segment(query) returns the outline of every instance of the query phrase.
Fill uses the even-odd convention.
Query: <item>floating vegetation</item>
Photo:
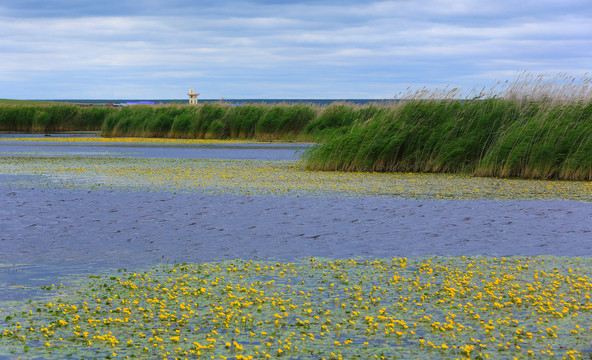
[[[353,196],[390,196],[404,198],[431,199],[562,199],[592,201],[592,182],[529,180],[472,177],[467,175],[448,174],[396,173],[355,173],[312,171],[303,169],[297,161],[226,160],[137,158],[93,157],[55,157],[49,158],[0,156],[0,174],[40,176],[56,186],[90,189],[105,188],[128,190],[143,190],[185,192],[228,193],[243,195],[259,195],[322,196],[326,195]]]
[[[49,300],[24,304],[16,312],[5,315],[0,328],[0,352],[18,356],[52,358],[184,358],[245,359],[281,357],[302,359],[441,358],[505,359],[516,358],[588,358],[592,352],[592,264],[590,259],[546,257],[434,257],[430,258],[398,258],[378,260],[335,260],[310,258],[294,263],[259,262],[238,260],[199,264],[178,264],[142,272],[120,271],[114,275],[92,276],[81,286],[70,288],[59,286],[48,287]]]

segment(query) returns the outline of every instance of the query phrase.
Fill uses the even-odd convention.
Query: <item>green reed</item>
[[[490,99],[479,101],[441,100],[413,100],[381,112],[370,121],[353,125],[347,133],[331,137],[305,154],[307,168],[319,170],[419,172],[465,172],[485,176],[574,179],[575,180],[592,179],[592,140],[589,135],[592,129],[592,101],[567,104],[555,104],[535,101],[521,104],[513,100],[499,99]]]
[[[0,104],[0,131],[14,131],[39,133],[57,131],[96,131],[100,130],[106,117],[114,110],[114,109],[94,107],[85,108],[70,104],[50,104],[46,105],[36,104],[31,105],[18,103],[20,104]]]
[[[101,134],[105,136],[131,136],[154,137],[222,139],[233,138],[267,140],[294,139],[301,139],[305,138],[311,142],[314,138],[314,134],[304,135],[304,128],[316,118],[321,108],[313,106],[298,104],[294,105],[280,104],[276,105],[260,104],[249,104],[242,106],[235,106],[211,103],[204,103],[197,106],[181,106],[177,105],[163,106],[136,106],[124,108],[109,115],[105,121]]]
[[[563,74],[551,79],[523,73],[513,82],[498,83],[490,88],[474,89],[466,93],[457,88],[438,90],[423,89],[396,96],[401,101],[372,104],[362,106],[341,102],[325,106],[297,104],[247,104],[243,106],[209,103],[197,105],[133,106],[121,109],[83,108],[70,105],[21,106],[0,104],[0,130],[37,132],[67,130],[101,130],[102,136],[130,136],[149,137],[312,141],[322,143],[305,152],[303,160],[306,168],[318,170],[427,172],[469,173],[482,176],[491,176],[586,180],[592,180],[592,81],[590,77],[575,77]]]
[[[423,89],[405,96],[396,105],[379,109],[367,121],[353,121],[347,130],[326,137],[324,143],[309,150],[304,156],[305,164],[309,169],[322,170],[364,171],[435,172],[462,172],[482,176],[490,176],[582,180],[592,180],[592,113],[592,80],[588,77],[577,78],[563,74],[552,79],[523,73],[512,83],[499,83],[491,89],[472,90],[469,94],[463,94],[459,89],[430,91]]]

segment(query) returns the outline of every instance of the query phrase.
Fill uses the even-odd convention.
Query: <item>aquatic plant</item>
[[[355,123],[361,124],[373,118],[385,108],[384,106],[380,107],[372,104],[364,106],[356,106],[343,102],[337,102],[323,108],[315,119],[304,126],[303,132],[307,134],[315,134],[315,137],[323,139],[330,133],[334,136],[348,131],[351,126]]]
[[[266,110],[264,107],[260,106],[246,104],[248,105],[231,107],[226,113],[222,121],[229,126],[230,138],[243,138],[241,139],[249,138],[253,138],[255,134],[256,125],[263,116]]]
[[[577,359],[592,351],[592,285],[590,259],[543,257],[458,257],[396,258],[390,259],[307,259],[294,263],[237,260],[200,264],[177,264],[141,272],[121,270],[112,274],[92,275],[82,285],[70,287],[63,284],[47,286],[47,300],[22,304],[16,312],[4,312],[0,328],[0,355],[52,358],[78,357],[91,358],[191,358],[202,357],[247,359],[284,357],[305,359],[378,358],[469,359],[554,358]]]
[[[199,115],[198,108],[193,107],[185,111],[175,117],[170,129],[169,137],[176,138],[196,138],[197,130],[197,120]]]
[[[520,80],[505,86],[505,90],[487,98],[482,90],[473,100],[466,100],[454,89],[447,93],[422,91],[415,93],[399,105],[379,113],[369,121],[356,123],[346,132],[326,138],[324,143],[308,151],[305,157],[308,168],[319,170],[362,171],[462,172],[476,175],[510,177],[581,180],[592,180],[592,143],[588,135],[592,129],[592,96],[589,78],[578,79],[560,77],[546,83],[541,76],[531,81],[527,76],[523,85]]]
[[[316,116],[318,109],[308,106],[298,104],[289,106],[283,104],[270,106],[263,115],[257,122],[255,130],[255,137],[261,139],[285,139],[300,134],[305,126],[311,122]]]
[[[0,103],[0,131],[13,131],[38,133],[62,131],[99,131],[101,128],[105,119],[114,109],[96,107],[84,108],[70,104],[56,104],[56,103],[24,105],[14,104],[4,104]]]
[[[81,129],[97,128],[97,121],[104,119],[100,134],[105,136],[177,137],[182,138],[282,140],[321,142],[304,155],[308,169],[334,171],[422,172],[461,173],[483,176],[578,180],[592,180],[592,140],[588,135],[592,129],[592,90],[590,76],[575,77],[563,75],[550,79],[523,73],[513,82],[499,83],[490,88],[474,89],[465,94],[458,88],[438,90],[421,89],[397,96],[397,100],[361,106],[341,102],[322,107],[301,104],[289,105],[248,104],[241,106],[207,103],[196,106],[135,106],[122,109],[82,109],[64,105],[32,106],[0,106],[0,129],[12,131],[45,131],[76,128]]]
[[[468,176],[461,174],[391,173],[335,172],[306,170],[295,161],[275,161],[141,158],[101,157],[86,156],[82,157],[64,156],[38,157],[22,154],[0,154],[0,174],[31,175],[40,176],[57,186],[71,187],[88,189],[105,188],[185,192],[228,193],[243,195],[284,195],[297,196],[301,195],[316,196],[334,195],[343,196],[386,196],[417,199],[563,199],[592,201],[592,182],[507,179]],[[109,138],[88,138],[96,142],[117,142],[171,144],[213,143],[213,140],[175,139]],[[69,141],[87,141],[74,138],[38,138],[37,141],[63,143]]]

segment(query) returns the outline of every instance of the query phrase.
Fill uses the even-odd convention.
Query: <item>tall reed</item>
[[[499,84],[501,91],[480,91],[473,100],[462,99],[457,88],[446,92],[438,91],[432,94],[424,90],[415,93],[397,105],[381,112],[366,122],[355,122],[349,132],[335,135],[305,153],[305,164],[309,169],[324,170],[369,171],[460,172],[491,176],[592,180],[592,139],[589,135],[592,129],[592,95],[589,77],[575,78],[562,75],[549,81],[543,76],[534,77],[523,74],[515,82]]]
[[[249,104],[242,106],[208,103],[192,106],[173,105],[161,106],[136,106],[119,109],[84,108],[69,105],[0,105],[0,130],[37,132],[68,130],[101,130],[102,136],[129,136],[195,138],[230,138],[272,140],[290,139],[321,142],[303,155],[304,164],[310,169],[322,170],[368,171],[459,172],[490,176],[592,180],[592,80],[587,74],[578,78],[563,73],[553,78],[541,75],[535,76],[525,72],[519,75],[515,81],[499,82],[488,88],[478,88],[465,92],[459,88],[430,89],[424,88],[397,96],[401,101],[361,106],[342,102],[327,106],[275,104]]]
[[[105,119],[114,109],[96,107],[84,108],[75,105],[67,104],[33,105],[7,104],[0,104],[0,131],[12,131],[41,133],[59,131],[100,131]]]
[[[128,107],[112,113],[106,119],[101,134],[105,136],[134,136],[157,137],[192,138],[210,138],[219,139],[234,138],[268,140],[294,138],[302,137],[304,128],[315,119],[319,111],[318,107],[299,104],[293,105],[281,104],[277,105],[257,104],[249,104],[242,106],[235,106],[212,103],[205,103],[198,106],[138,106]],[[310,134],[306,139],[314,141],[314,135]]]

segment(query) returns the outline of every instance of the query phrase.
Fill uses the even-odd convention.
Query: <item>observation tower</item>
[[[189,104],[198,104],[198,98],[197,98],[200,94],[194,92],[194,89],[190,89],[188,94],[187,94],[189,97]]]

